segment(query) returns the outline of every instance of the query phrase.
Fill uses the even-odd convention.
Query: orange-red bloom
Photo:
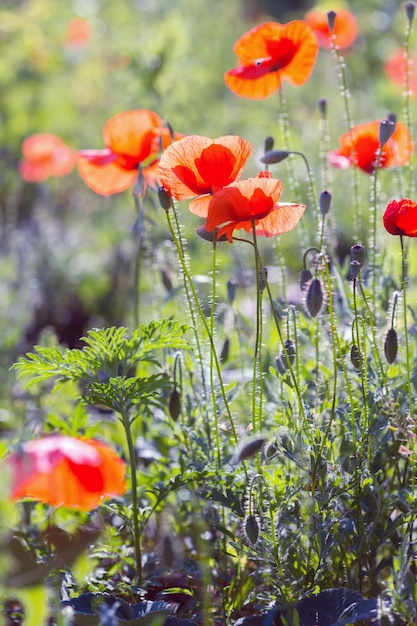
[[[404,198],[398,201],[392,200],[387,206],[383,217],[384,227],[391,235],[401,235],[411,237],[417,237],[417,203],[407,198]]]
[[[402,48],[391,55],[385,63],[384,68],[387,75],[391,81],[405,89],[406,85],[406,73],[407,69],[406,54],[406,50]],[[410,56],[409,63],[409,69],[410,73],[409,82],[409,90],[412,96],[417,96],[417,70],[414,56]]]
[[[254,225],[257,234],[269,237],[282,234],[295,228],[303,214],[305,209],[305,205],[282,203],[278,202],[282,192],[282,182],[272,178],[262,172],[257,178],[249,178],[231,184],[215,193],[211,199],[205,227],[210,232],[218,228],[217,235],[218,239],[224,235],[232,242],[233,231],[241,229],[251,233]]]
[[[235,136],[225,136],[213,140],[203,136],[191,135],[176,142],[167,148],[162,155],[159,164],[159,177],[162,184],[171,195],[178,200],[198,197],[191,202],[189,207],[191,212],[202,217],[206,217],[211,195],[221,188],[226,186],[238,178],[252,150],[250,142]]]
[[[235,44],[233,49],[238,58],[239,65],[225,73],[225,81],[228,87],[235,93],[240,96],[251,99],[263,99],[268,97],[280,88],[283,79],[297,86],[306,82],[309,78],[315,63],[319,47],[316,37],[310,27],[303,21],[295,20],[284,25],[272,22],[262,24],[245,33]]]
[[[368,173],[373,173],[376,167],[377,157],[380,148],[379,137],[379,128],[380,122],[377,120],[355,126],[352,130],[344,133],[339,139],[340,148],[329,154],[329,161],[332,166],[343,169],[353,166],[357,167]],[[407,128],[402,122],[397,122],[393,134],[383,147],[379,167],[384,168],[406,165],[409,161],[414,147]]]
[[[159,150],[171,144],[171,138],[168,128],[164,127],[163,122],[159,115],[149,110],[133,110],[118,114],[109,120],[106,124],[103,131],[103,137],[106,148],[99,150],[83,150],[79,152],[78,165],[79,172],[85,183],[98,194],[105,196],[124,191],[132,187],[137,178],[139,165],[143,165],[142,172],[148,184],[155,185],[155,164],[157,163]],[[174,133],[176,139],[183,135]]]
[[[346,9],[335,9],[336,16],[332,32],[335,45],[342,49],[349,48],[354,42],[357,36],[358,30],[356,18],[353,13]],[[316,35],[320,46],[326,49],[331,49],[330,33],[327,10],[314,9],[306,14],[305,21],[311,28]]]
[[[72,49],[77,49],[81,48],[86,45],[91,35],[91,28],[90,24],[87,19],[79,17],[75,17],[68,22],[67,30],[65,35],[64,44],[67,48]]]
[[[34,134],[23,141],[22,148],[23,158],[19,164],[19,172],[21,177],[28,182],[42,182],[46,180],[50,177],[62,177],[67,175],[74,169],[76,158],[76,154],[74,150],[66,145],[59,136],[52,134]]]
[[[56,507],[61,506],[82,510],[90,510],[98,506],[103,499],[122,494],[126,492],[125,475],[125,464],[110,447],[94,439],[81,439],[59,435],[52,435],[44,438],[24,443],[19,450],[10,456],[7,461],[12,471],[12,490],[11,495],[13,499],[32,498]]]

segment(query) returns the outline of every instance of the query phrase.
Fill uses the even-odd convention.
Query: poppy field
[[[1,97],[0,202],[0,407],[2,482],[0,504],[1,609],[4,626],[328,626],[417,624],[417,308],[416,4],[402,1],[300,2],[163,0],[77,1],[5,0],[0,6]]]

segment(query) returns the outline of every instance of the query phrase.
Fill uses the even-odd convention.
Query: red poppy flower
[[[26,497],[32,498],[56,507],[61,506],[83,510],[90,510],[98,506],[104,498],[108,498],[125,493],[125,464],[110,447],[94,439],[81,439],[59,435],[52,435],[41,439],[27,442],[22,445],[20,450],[11,455],[7,461],[12,471],[12,499],[20,499]]]
[[[91,35],[91,28],[90,24],[87,19],[79,17],[71,19],[67,26],[67,30],[65,35],[64,44],[67,48],[73,49],[77,49],[81,48],[86,45]]]
[[[297,86],[306,82],[309,78],[315,63],[318,51],[318,42],[311,28],[303,21],[295,20],[284,25],[272,22],[262,24],[245,33],[235,44],[233,49],[238,58],[239,65],[225,73],[225,81],[228,87],[235,93],[240,96],[251,99],[263,99],[268,97],[280,88],[283,79]]]
[[[342,49],[349,48],[354,42],[357,36],[358,30],[356,18],[348,9],[335,9],[336,16],[332,32],[335,45]],[[305,17],[305,21],[311,28],[317,37],[319,44],[322,48],[331,49],[330,34],[327,11],[315,9],[307,13]]]
[[[171,195],[178,200],[188,199],[198,196],[189,206],[191,212],[202,217],[206,217],[211,195],[219,189],[228,185],[239,177],[252,149],[250,142],[235,136],[225,136],[213,140],[203,136],[191,135],[176,142],[167,148],[162,155],[159,164],[159,177],[162,184]]]
[[[79,152],[78,165],[79,172],[85,183],[98,194],[105,196],[124,191],[132,187],[136,180],[139,165],[144,165],[142,172],[148,184],[155,185],[155,170],[152,166],[156,164],[158,151],[171,142],[169,130],[163,125],[163,121],[156,113],[149,110],[132,110],[116,115],[107,122],[103,131],[103,137],[106,148],[99,150],[83,150]],[[174,138],[179,138],[183,136],[175,133]]]
[[[62,177],[67,175],[74,169],[76,158],[76,154],[74,150],[67,146],[59,136],[52,134],[34,134],[23,141],[22,147],[23,159],[19,164],[19,172],[21,177],[28,182],[42,182],[46,180],[50,177]]]
[[[339,138],[340,148],[329,154],[329,161],[331,165],[338,168],[345,169],[353,165],[368,173],[374,172],[380,147],[379,138],[379,127],[380,123],[378,120],[355,126],[352,130],[345,133]],[[406,165],[409,161],[414,147],[408,131],[404,124],[397,122],[393,134],[383,147],[379,167],[385,168]]]
[[[406,56],[406,50],[403,48],[398,50],[388,58],[384,65],[385,72],[390,80],[404,89],[406,85],[406,73],[407,69]],[[411,95],[416,96],[417,94],[417,70],[414,56],[410,56],[409,63],[410,78],[409,81],[409,87]]]
[[[205,228],[210,232],[217,228],[217,239],[225,235],[232,242],[233,231],[241,228],[251,233],[254,225],[257,234],[268,237],[280,235],[295,228],[303,214],[306,207],[298,204],[280,203],[278,201],[282,193],[282,182],[262,173],[256,178],[249,178],[231,184],[215,193],[210,202]]]
[[[417,202],[404,198],[398,201],[392,200],[387,206],[383,217],[384,227],[391,235],[402,235],[410,237],[417,237]]]

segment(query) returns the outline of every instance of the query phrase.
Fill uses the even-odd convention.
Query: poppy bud
[[[265,443],[265,437],[258,437],[248,441],[242,445],[236,455],[236,461],[240,462],[256,454]]]
[[[409,2],[407,3],[406,3],[405,7],[407,18],[411,24],[414,18],[415,7],[415,3],[413,2]]]
[[[287,364],[287,359],[291,365],[294,363],[296,353],[295,348],[293,342],[289,339],[285,341],[285,347],[282,353],[282,359],[286,366]]]
[[[381,146],[385,145],[391,137],[395,130],[395,122],[388,119],[386,119],[379,122],[379,142]]]
[[[325,190],[320,194],[319,199],[319,209],[322,216],[325,216],[329,212],[332,198],[331,193]]]
[[[265,138],[264,151],[265,153],[269,152],[273,150],[274,142],[274,138],[270,136],[269,136]]]
[[[300,289],[303,291],[312,278],[312,275],[310,271],[306,269],[303,269],[300,274]]]
[[[229,303],[231,304],[234,302],[237,288],[237,283],[236,279],[232,278],[227,281],[227,294]]]
[[[390,328],[387,333],[385,338],[384,347],[384,351],[387,362],[391,365],[395,360],[397,355],[398,347],[398,339],[396,330],[394,328]]]
[[[356,279],[360,273],[361,265],[358,261],[354,260],[350,262],[350,275],[352,279]]]
[[[279,375],[284,375],[287,369],[287,365],[284,359],[283,359],[281,355],[280,357],[276,357],[276,362],[275,360],[276,365],[276,369]]]
[[[166,290],[170,293],[171,293],[173,289],[173,285],[169,271],[165,268],[160,269],[161,275],[161,279],[164,286]]]
[[[214,231],[209,231],[204,227],[206,226],[201,226],[196,229],[195,232],[198,236],[204,240],[212,243],[215,241],[226,241],[228,236],[224,235],[223,235],[219,238],[216,237],[217,229],[212,230]]]
[[[260,159],[261,162],[269,165],[276,164],[284,160],[289,156],[290,152],[283,150],[270,150],[263,155]]]
[[[230,342],[229,338],[226,338],[223,344],[220,355],[219,359],[221,363],[225,363],[228,359],[229,358],[230,346]]]
[[[327,99],[325,98],[321,98],[318,100],[318,104],[319,110],[323,118],[326,116],[327,110]]]
[[[362,355],[359,348],[355,343],[351,347],[350,354],[350,358],[353,365],[357,370],[361,370],[362,364]]]
[[[175,387],[171,392],[169,399],[169,413],[171,417],[174,421],[177,421],[181,413],[182,408],[181,405],[181,397],[179,392]]]
[[[311,280],[307,293],[306,298],[306,303],[307,309],[311,317],[316,317],[320,310],[323,302],[323,293],[320,280],[316,278]]]
[[[251,514],[246,517],[244,525],[244,531],[247,538],[252,545],[256,545],[259,535],[259,525],[255,515]]]
[[[165,188],[166,187],[162,186],[158,188],[158,198],[161,206],[165,211],[169,211],[172,205],[172,197],[169,193]]]
[[[333,11],[329,11],[328,13],[327,11],[328,24],[330,32],[331,33],[333,32],[335,21],[337,14],[337,13]]]
[[[261,294],[264,291],[268,274],[268,270],[265,266],[264,268],[259,270],[259,290]]]
[[[356,244],[351,247],[351,257],[352,261],[356,261],[360,263],[362,267],[363,266],[365,259],[365,249],[363,245],[361,244]]]
[[[396,124],[397,119],[397,115],[394,113],[392,112],[387,115],[387,120]]]

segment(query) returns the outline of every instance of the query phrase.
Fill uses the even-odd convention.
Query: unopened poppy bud
[[[287,339],[284,345],[285,345],[284,349],[282,353],[282,358],[283,362],[287,365],[287,361],[292,365],[294,362],[296,354],[294,343],[289,339]]]
[[[352,261],[357,261],[361,266],[362,267],[364,263],[365,259],[365,249],[363,245],[361,244],[356,244],[351,247],[351,257]]]
[[[266,136],[264,147],[264,154],[273,150],[274,143],[274,139],[272,136],[268,136],[267,138]]]
[[[181,413],[182,408],[181,405],[181,397],[179,392],[175,387],[171,392],[169,399],[169,413],[171,417],[174,421],[177,421]]]
[[[265,442],[265,437],[258,437],[248,441],[241,446],[236,455],[237,462],[243,461],[253,456],[261,449]]]
[[[269,442],[265,449],[265,457],[268,459],[270,459],[274,457],[278,450],[276,443],[273,441],[271,442]]]
[[[270,150],[263,155],[260,159],[261,162],[269,165],[276,164],[284,160],[289,156],[290,152],[283,150]]]
[[[163,268],[160,270],[161,274],[161,279],[164,286],[166,290],[170,293],[173,289],[173,285],[172,281],[171,276],[167,268]]]
[[[329,11],[328,13],[327,11],[328,24],[330,32],[331,33],[333,32],[335,21],[337,14],[335,11]]]
[[[397,120],[397,115],[394,113],[392,112],[387,115],[387,120],[396,124]]]
[[[228,360],[230,351],[230,339],[226,338],[223,344],[220,355],[219,359],[221,363],[225,363]]]
[[[312,278],[312,275],[309,269],[303,269],[300,274],[300,289],[303,291]]]
[[[322,216],[326,216],[330,209],[332,196],[331,193],[326,190],[322,192],[321,193],[319,197],[319,209]]]
[[[229,303],[231,304],[234,302],[236,294],[237,287],[237,283],[236,279],[232,278],[227,281],[227,294]]]
[[[259,537],[259,526],[258,521],[255,515],[251,514],[246,517],[244,527],[245,534],[247,538],[252,545],[256,544]]]
[[[327,99],[325,98],[320,98],[318,101],[318,105],[319,111],[321,115],[324,118],[326,116],[327,112]]]
[[[164,186],[160,186],[158,190],[158,198],[161,206],[165,211],[169,211],[169,210],[172,206],[172,197],[169,193],[165,188]]]
[[[409,21],[410,22],[412,22],[414,18],[415,8],[415,3],[413,2],[407,2],[405,6],[406,14]]]
[[[361,265],[358,261],[354,260],[350,262],[350,275],[352,279],[356,279],[358,276],[360,272],[362,266]]]
[[[209,231],[203,226],[196,228],[195,232],[198,236],[204,240],[212,243],[215,241],[224,241],[228,240],[226,235],[222,235],[222,236],[218,238],[216,237],[217,229],[212,230],[214,231]]]
[[[398,349],[398,339],[396,330],[394,328],[390,328],[387,333],[385,338],[384,347],[384,351],[387,362],[391,365],[395,360],[397,355]]]
[[[286,360],[281,357],[283,356],[278,356],[280,357],[276,357],[275,364],[276,362],[276,369],[279,375],[284,375],[287,370],[287,365],[285,361]]]
[[[380,121],[379,126],[379,142],[381,146],[385,145],[391,137],[395,130],[395,123],[386,118],[385,120]]]
[[[311,317],[316,317],[320,310],[323,302],[323,293],[320,280],[318,278],[314,278],[310,283],[307,293],[306,298],[306,303],[307,309]]]
[[[355,344],[354,343],[351,347],[350,354],[350,358],[352,363],[355,368],[355,369],[360,370],[362,366],[362,356],[359,347]]]
[[[264,268],[259,270],[259,288],[261,294],[264,291],[268,274],[268,270],[265,266]]]

